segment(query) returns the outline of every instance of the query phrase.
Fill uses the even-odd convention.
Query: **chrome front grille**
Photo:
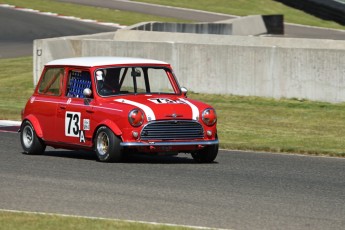
[[[203,138],[204,136],[204,131],[202,126],[200,123],[193,121],[176,120],[172,121],[154,121],[149,123],[142,129],[141,134],[141,139],[144,140],[185,140]]]

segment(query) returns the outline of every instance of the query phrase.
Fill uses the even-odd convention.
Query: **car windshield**
[[[170,69],[162,67],[113,67],[111,68],[103,68],[95,70],[95,76],[98,94],[102,96],[111,96],[121,94],[148,94],[176,94],[180,90],[176,88],[177,85],[174,87],[175,78]]]

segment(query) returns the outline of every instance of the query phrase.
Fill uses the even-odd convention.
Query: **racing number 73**
[[[80,125],[80,121],[81,113],[79,112],[71,112],[67,111],[65,115],[65,135],[68,136],[75,137],[79,137]]]

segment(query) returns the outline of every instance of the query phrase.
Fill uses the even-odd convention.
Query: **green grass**
[[[215,107],[218,115],[218,132],[222,148],[233,149],[265,151],[303,153],[319,155],[341,156],[345,156],[345,142],[344,138],[345,132],[345,104],[332,104],[328,103],[282,99],[277,100],[266,98],[217,95],[191,94],[190,97],[204,101],[209,103]]]
[[[310,154],[338,156],[345,156],[345,112],[345,104],[334,104],[317,102],[293,100],[277,100],[265,98],[253,97],[246,97],[227,95],[216,95],[189,93],[189,97],[206,102],[212,105],[216,108],[218,116],[218,130],[221,148],[281,152],[305,153]],[[32,78],[32,57],[24,57],[26,58],[6,59],[0,59],[0,65],[3,69],[0,73],[0,119],[9,119],[20,120],[20,112],[33,91]]]
[[[33,62],[32,57],[21,57],[23,58],[5,59],[0,59],[0,65],[2,70],[0,73],[0,113],[0,119],[9,119],[20,120],[20,113],[26,102],[33,92],[33,83],[32,70]]]
[[[320,19],[304,12],[287,6],[273,0],[238,0],[234,1],[226,0],[177,0],[173,1],[167,0],[136,0],[139,2],[144,2],[202,10],[241,16],[263,14],[283,14],[286,22],[337,29],[345,29],[345,26],[340,25],[332,21],[328,21]],[[52,12],[70,16],[74,16],[86,19],[92,19],[100,21],[118,23],[124,25],[130,25],[145,21],[181,22],[185,20],[181,20],[137,13],[115,10],[104,8],[79,5],[76,4],[64,3],[52,0],[32,0],[28,1],[22,0],[1,0],[0,3],[15,5],[21,7],[30,8],[42,11]]]
[[[167,0],[136,0],[139,2],[144,2],[165,5],[209,11],[235,15],[242,16],[250,15],[267,14],[284,14],[284,20],[287,22],[305,25],[316,26],[330,28],[341,29],[345,29],[345,27],[332,21],[328,21],[320,19],[304,12],[287,6],[281,3],[277,2],[273,0],[211,0],[173,0],[175,1]]]
[[[111,9],[96,7],[87,6],[68,3],[64,3],[51,0],[32,0],[28,1],[22,0],[0,0],[0,3],[14,5],[20,7],[33,9],[45,12],[50,12],[57,13],[62,15],[79,17],[85,19],[90,19],[97,20],[101,22],[108,22],[117,23],[123,25],[130,25],[145,21],[152,21],[175,22],[181,22],[186,21],[172,18],[161,17],[150,15],[138,13],[122,11]]]
[[[12,212],[0,211],[0,230],[7,230],[9,229],[14,230],[18,229],[23,230],[36,230],[38,229],[53,230],[116,230],[114,229],[129,230],[179,230],[190,229],[192,228],[159,225],[147,224],[113,220],[103,219],[86,218],[78,217],[73,217],[54,215],[48,215],[29,213]]]

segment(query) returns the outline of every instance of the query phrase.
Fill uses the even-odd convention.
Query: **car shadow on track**
[[[47,150],[41,155],[50,157],[67,158],[75,159],[86,160],[97,161],[97,157],[96,156],[93,152],[87,151],[77,150],[79,151],[61,150]]]
[[[177,156],[156,156],[158,155],[153,156],[136,154],[130,154],[126,155],[120,163],[112,163],[115,164],[200,164],[193,160],[189,154],[180,154]],[[90,151],[84,151],[80,150],[76,151],[68,150],[46,150],[42,156],[52,157],[67,158],[93,161],[103,163],[98,161],[95,153]],[[210,164],[217,164],[217,162],[213,162],[215,163]]]

